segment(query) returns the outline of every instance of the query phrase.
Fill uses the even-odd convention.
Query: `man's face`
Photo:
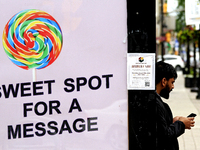
[[[166,79],[167,82],[165,88],[161,90],[160,95],[161,96],[166,99],[170,98],[169,97],[169,93],[174,89],[174,85],[175,79],[173,78],[171,78],[167,81]]]

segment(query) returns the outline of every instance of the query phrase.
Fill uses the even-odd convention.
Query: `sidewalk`
[[[175,116],[187,116],[191,113],[196,113],[197,115],[195,118],[195,127],[194,127],[190,130],[186,130],[185,133],[178,138],[180,150],[200,150],[200,99],[196,99],[197,94],[198,93],[194,92],[189,91],[192,89],[188,88],[185,88],[184,85],[184,77],[181,72],[178,72],[178,77],[176,81],[175,82],[175,86],[174,90],[170,93],[170,97],[169,100],[162,99],[164,100],[164,102],[168,103],[172,111],[174,117]]]

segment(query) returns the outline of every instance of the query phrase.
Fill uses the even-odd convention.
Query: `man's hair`
[[[156,63],[156,84],[157,84],[164,78],[166,78],[168,81],[171,77],[172,78],[176,79],[178,75],[177,74],[175,68],[170,64],[166,63],[162,61],[160,61]]]

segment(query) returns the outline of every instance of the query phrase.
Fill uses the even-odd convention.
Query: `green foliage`
[[[178,12],[177,10],[176,25],[176,30],[175,28],[176,32],[180,32],[179,31],[184,29],[186,27],[185,16],[185,0],[178,0],[178,4],[177,8]],[[200,0],[198,0],[199,1],[200,3]]]
[[[178,0],[178,4],[177,9],[178,10],[180,11],[177,11],[176,26],[176,32],[177,32],[184,29],[186,27],[185,18],[185,0]]]
[[[186,26],[184,29],[180,30],[179,31],[177,35],[177,37],[179,41],[179,42],[184,43],[188,40],[191,41],[192,40],[197,41],[198,39],[198,35],[199,31],[196,31],[195,28],[194,28],[191,26]]]
[[[178,0],[177,12],[176,25],[176,32],[178,33],[177,35],[179,42],[184,43],[188,40],[190,41],[193,40],[195,42],[197,42],[198,38],[200,34],[200,31],[198,31],[194,28],[191,26],[190,25],[186,26],[185,17],[185,0]],[[200,1],[200,0],[197,0],[199,1]]]

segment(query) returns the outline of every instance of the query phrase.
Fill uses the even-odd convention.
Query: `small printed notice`
[[[127,56],[127,86],[128,90],[155,90],[155,54],[153,53],[128,53]]]

